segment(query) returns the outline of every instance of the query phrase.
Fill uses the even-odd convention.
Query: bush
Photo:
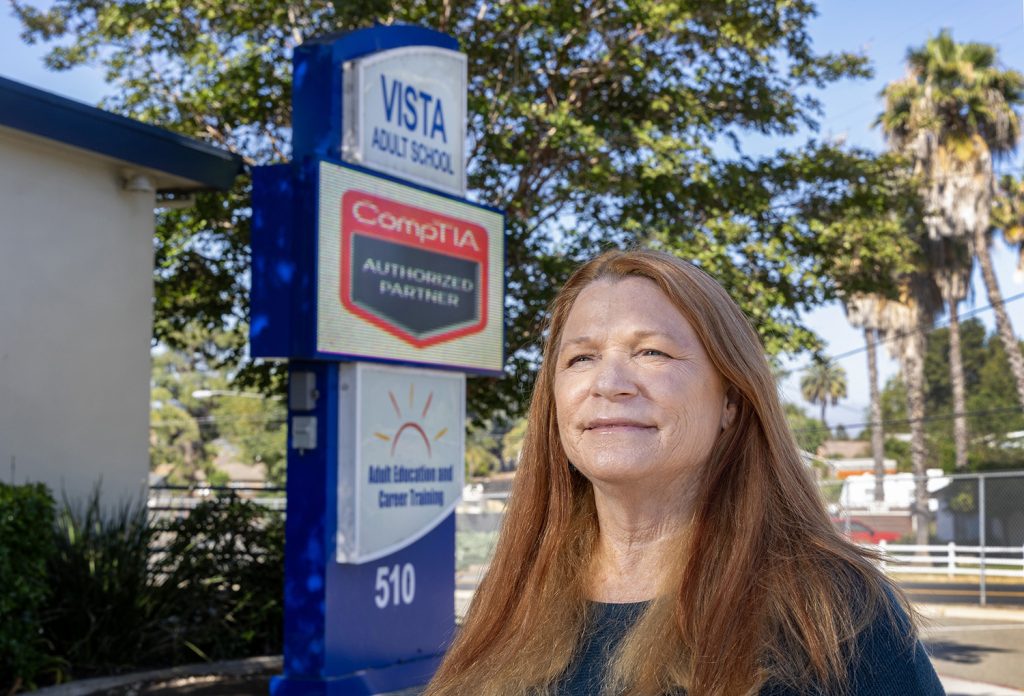
[[[4,617],[0,625],[0,690],[16,691],[22,684],[33,685],[37,675],[49,661],[41,630],[40,610],[48,595],[47,578],[47,561],[53,550],[52,535],[54,500],[43,484],[16,486],[0,483],[0,579],[0,616]]]
[[[284,565],[284,527],[282,514],[231,495],[204,502],[187,515],[162,527],[168,543],[154,566],[168,597],[174,600],[173,623],[166,627],[175,645],[175,659],[222,659],[280,652],[282,645]]]
[[[56,551],[52,556],[47,570],[53,590],[43,616],[43,631],[59,661],[53,679],[59,681],[193,662],[281,652],[284,525],[280,514],[233,496],[205,501],[183,518],[150,525],[145,505],[125,505],[106,515],[101,509],[97,491],[83,508],[64,507],[55,526]]]
[[[55,655],[60,658],[55,675],[55,681],[116,673],[137,667],[160,664],[168,649],[161,626],[164,615],[173,609],[153,584],[149,566],[149,550],[152,533],[148,525],[146,505],[127,503],[109,512],[102,511],[98,487],[82,507],[76,507],[66,502],[57,517],[53,537],[56,548],[48,567],[49,582],[53,591],[44,615],[44,631]]]

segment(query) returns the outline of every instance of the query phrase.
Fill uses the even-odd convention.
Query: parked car
[[[853,540],[860,543],[878,544],[882,541],[893,542],[900,538],[900,534],[896,532],[886,531],[877,531],[872,528],[857,518],[847,518],[833,517],[832,521],[836,529],[846,534]]]

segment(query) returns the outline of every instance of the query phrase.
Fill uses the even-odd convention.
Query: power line
[[[948,319],[943,319],[926,328],[914,328],[899,332],[884,332],[885,336],[877,341],[875,345],[883,345],[917,333],[928,333],[948,325]],[[1005,305],[1024,298],[1024,291],[1008,298],[1004,298],[1000,302],[969,310],[959,314],[960,319],[966,319],[982,312],[992,309],[998,304]],[[868,347],[866,344],[857,348],[829,357],[825,363],[832,364],[838,363],[839,360],[854,356],[867,351]],[[797,374],[808,370],[817,363],[812,361],[803,366],[789,371]]]
[[[916,419],[884,419],[880,421],[871,421],[859,423],[841,423],[834,427],[855,428],[865,429],[876,425],[908,425],[919,422],[925,423],[935,421],[945,421],[952,420],[959,416],[970,417],[977,417],[1012,414],[1020,414],[1024,412],[1020,406],[1016,406],[976,411],[969,411],[961,413],[950,413],[928,416]],[[829,432],[835,429],[823,426],[813,426],[805,428],[793,429],[793,433],[811,433],[824,431]]]

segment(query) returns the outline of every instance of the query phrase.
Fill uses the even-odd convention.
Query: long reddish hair
[[[570,466],[560,440],[553,393],[555,360],[566,319],[581,290],[596,280],[640,276],[654,281],[692,326],[737,407],[735,418],[719,437],[697,477],[693,517],[674,558],[665,558],[672,579],[626,637],[608,671],[608,693],[659,694],[683,686],[691,696],[732,696],[755,693],[768,679],[811,691],[815,685],[842,689],[857,635],[882,612],[894,620],[892,596],[909,612],[903,597],[873,565],[871,554],[848,542],[832,526],[817,487],[801,459],[785,419],[774,380],[757,335],[725,290],[699,268],[664,253],[637,250],[607,252],[579,267],[553,301],[541,367],[529,411],[529,425],[494,558],[473,599],[463,626],[426,692],[429,696],[544,693],[569,664],[587,620],[586,574],[599,534],[591,484]]]

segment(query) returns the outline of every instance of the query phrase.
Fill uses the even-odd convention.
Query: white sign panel
[[[317,310],[317,352],[356,358],[378,358],[499,375],[503,367],[504,217],[497,211],[402,184],[344,166],[321,161],[318,209]]]
[[[464,484],[464,448],[465,378],[464,374],[356,363],[342,365],[340,383],[338,510],[337,562],[363,563],[394,553],[424,536],[454,511]]]
[[[466,193],[465,160],[467,65],[465,54],[437,47],[413,46],[378,52],[366,58],[347,62],[344,69],[343,159],[460,196]]]

